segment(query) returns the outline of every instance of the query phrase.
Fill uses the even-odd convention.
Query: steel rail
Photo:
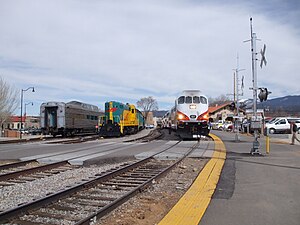
[[[37,142],[47,140],[56,139],[53,137],[35,137],[33,138],[28,138],[20,139],[4,140],[0,141],[0,146],[1,144],[5,145],[3,144],[9,144],[22,143]]]
[[[42,137],[33,137],[29,138],[29,137],[22,139],[18,139],[4,140],[0,141],[0,144],[11,144],[20,143],[37,142],[47,140],[58,139],[61,137],[49,137],[43,136],[45,137],[40,136]],[[88,133],[86,134],[78,134],[73,137],[73,139],[80,140],[84,139],[83,140],[82,142],[90,140],[89,138],[85,138],[85,139],[82,137],[91,136],[95,136],[99,137],[99,135],[97,135],[94,133]],[[59,141],[56,143],[60,143],[63,141]],[[57,142],[52,142],[55,143]]]
[[[12,163],[1,165],[0,166],[0,171],[3,170],[10,169],[18,167],[25,166],[25,165],[30,163],[37,162],[36,160],[26,160],[28,161],[23,161]]]
[[[59,144],[59,143],[63,144],[67,144],[80,143],[92,140],[95,140],[99,138],[99,135],[94,135],[90,136],[89,135],[85,136],[81,136],[72,138],[74,139],[65,140],[61,140],[53,142],[47,143],[50,144]]]
[[[58,162],[50,164],[39,166],[22,170],[0,175],[0,181],[6,181],[13,178],[19,177],[19,176],[32,174],[34,173],[43,171],[48,170],[62,166],[67,165],[69,165],[68,161],[60,161],[62,162]],[[33,161],[37,162],[34,160],[33,160]]]
[[[144,142],[148,142],[156,139],[162,136],[163,134],[157,129],[155,129],[151,131],[150,132],[148,135],[141,137],[128,140],[122,142],[129,142],[138,141],[140,140]],[[156,132],[156,131],[160,134],[155,134],[154,136],[154,132]]]

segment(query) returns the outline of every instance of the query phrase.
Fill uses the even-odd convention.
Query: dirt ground
[[[157,181],[150,187],[128,201],[100,220],[98,221],[97,225],[151,225],[158,224],[161,219],[166,215],[188,189],[208,160],[208,159],[187,158],[182,162],[165,177]]]

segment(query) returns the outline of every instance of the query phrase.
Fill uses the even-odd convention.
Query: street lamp
[[[30,103],[25,103],[25,107],[24,114],[26,117],[26,106],[31,104],[33,107],[33,102],[28,102]]]
[[[20,139],[22,139],[22,132],[21,130],[23,126],[22,112],[23,106],[23,92],[25,92],[31,89],[32,89],[32,92],[35,92],[34,87],[30,87],[26,89],[21,89],[21,115],[20,120],[21,118],[20,133]]]

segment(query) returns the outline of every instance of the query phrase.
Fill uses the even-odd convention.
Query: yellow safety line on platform
[[[217,184],[225,161],[226,155],[226,150],[224,144],[218,136],[210,134],[214,141],[215,145],[215,149],[212,157],[202,170],[189,189],[171,210],[159,223],[159,225],[198,225],[208,206]]]

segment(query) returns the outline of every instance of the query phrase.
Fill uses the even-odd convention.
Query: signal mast
[[[256,47],[256,40],[260,40],[261,39],[257,39],[256,33],[253,32],[252,23],[252,18],[250,18],[251,39],[244,42],[246,42],[251,41],[251,45],[252,65],[252,83],[253,85],[251,89],[253,90],[253,117],[251,121],[251,126],[254,130],[254,138],[253,145],[250,152],[251,155],[255,155],[257,154],[261,155],[260,151],[259,153],[259,148],[260,144],[258,140],[259,136],[258,131],[262,126],[261,121],[258,120],[257,111],[257,93],[258,89],[257,84],[257,61],[256,54],[257,56]],[[266,65],[267,62],[265,56],[266,45],[264,45],[264,49],[260,51],[261,55],[261,61],[260,66],[261,68],[264,63]]]

